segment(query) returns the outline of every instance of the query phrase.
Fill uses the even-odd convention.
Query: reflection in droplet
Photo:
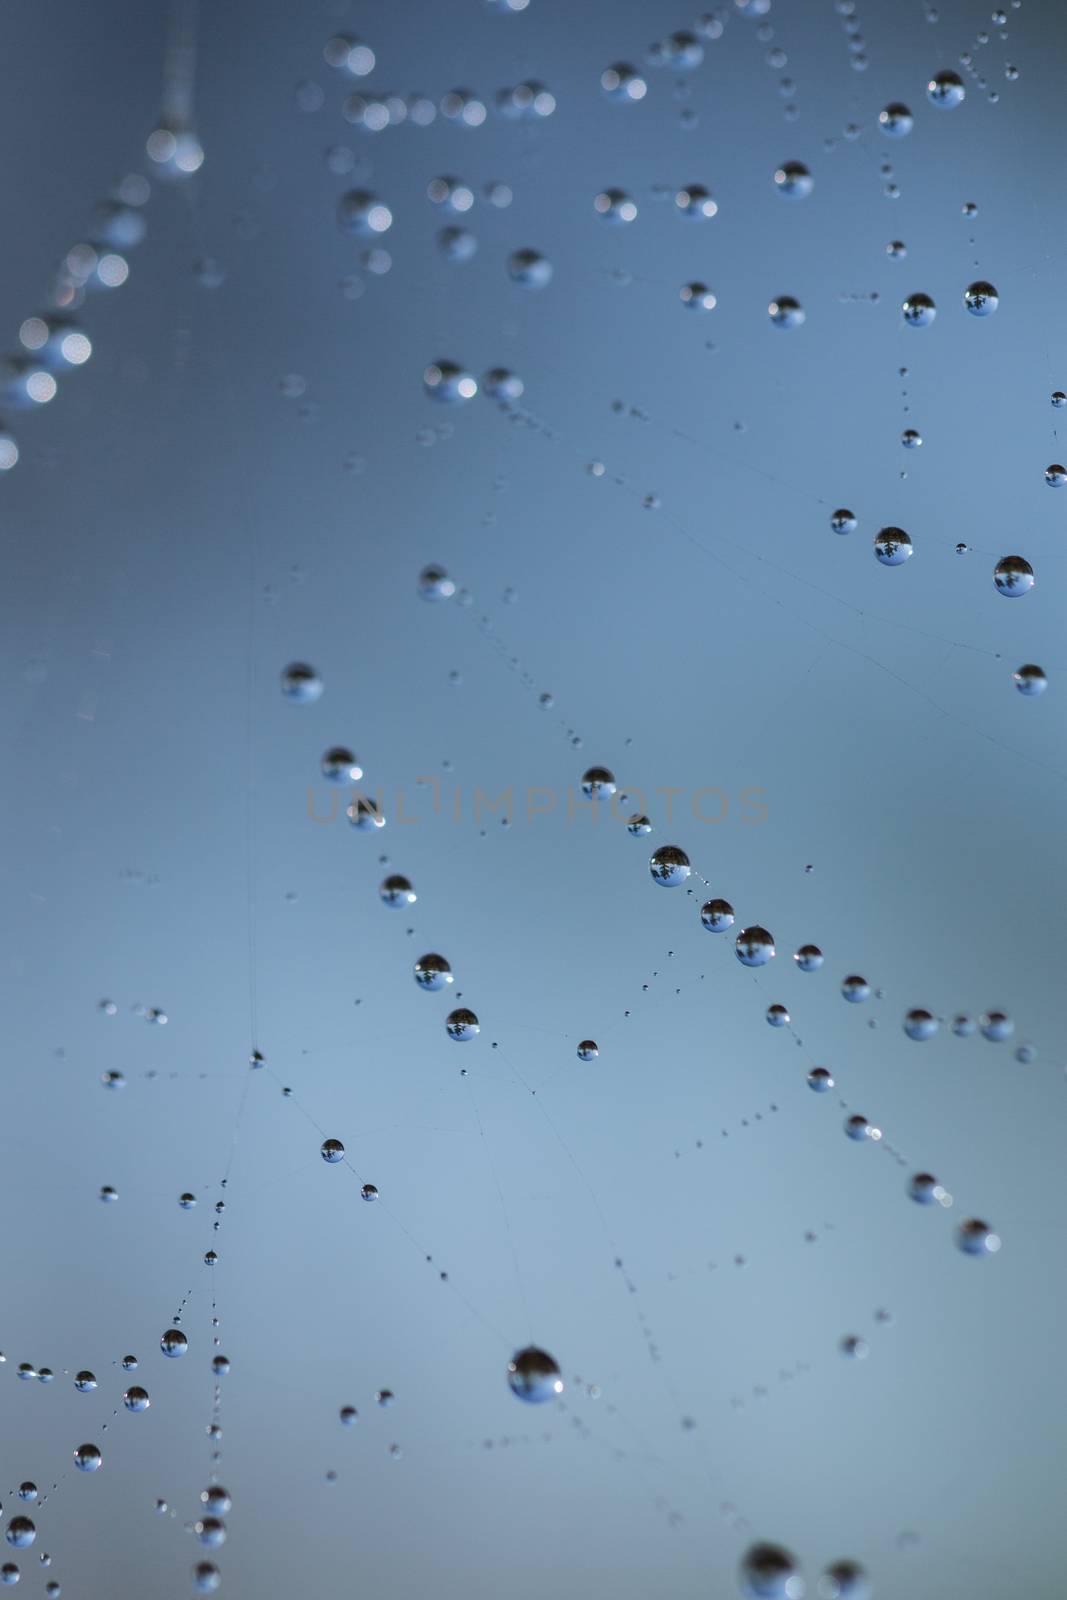
[[[657,884],[667,887],[678,887],[688,879],[691,869],[688,855],[679,847],[669,844],[658,847],[650,858],[649,867],[652,878]]]
[[[759,1543],[750,1547],[743,1556],[738,1573],[741,1592],[749,1600],[801,1600],[806,1589],[794,1557],[782,1547],[767,1543]]]
[[[563,1391],[564,1386],[559,1366],[551,1356],[541,1349],[531,1346],[517,1352],[508,1364],[507,1373],[509,1388],[519,1398],[530,1403],[539,1403],[558,1397]]]

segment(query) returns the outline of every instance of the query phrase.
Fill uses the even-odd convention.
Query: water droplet
[[[336,1164],[342,1161],[344,1157],[344,1147],[342,1142],[334,1138],[327,1138],[321,1145],[320,1152],[322,1159],[328,1164]]]
[[[735,941],[735,950],[737,957],[747,967],[759,967],[768,963],[775,955],[775,948],[772,935],[761,926],[754,925],[740,931]]]
[[[649,869],[654,882],[665,887],[678,887],[688,879],[691,869],[688,856],[680,847],[673,845],[664,845],[657,848],[650,858]]]
[[[924,293],[916,292],[905,299],[902,305],[902,313],[905,321],[910,327],[928,327],[936,317],[936,307],[931,297]]]
[[[771,301],[768,307],[768,314],[774,326],[785,329],[796,329],[805,322],[805,313],[799,302],[791,296],[783,295]]]
[[[957,1245],[962,1252],[977,1256],[994,1255],[1001,1247],[1001,1240],[986,1222],[972,1217],[961,1221],[957,1230]]]
[[[914,125],[914,116],[906,105],[898,102],[892,102],[879,112],[878,123],[882,132],[890,137],[901,138],[910,133]]]
[[[401,874],[392,874],[384,879],[378,888],[382,902],[390,908],[397,909],[408,907],[416,903],[417,896],[409,880]]]
[[[916,1041],[924,1041],[933,1037],[939,1029],[939,1020],[927,1010],[920,1008],[908,1010],[903,1021],[904,1031],[909,1038]]]
[[[554,270],[550,261],[539,252],[530,248],[522,248],[512,253],[507,262],[508,275],[512,282],[528,290],[541,290],[549,284],[553,276]]]
[[[930,103],[940,108],[954,108],[959,106],[965,98],[965,87],[960,77],[952,70],[943,70],[934,75],[927,84],[927,96]]]
[[[1043,694],[1047,688],[1048,684],[1047,676],[1039,666],[1031,663],[1019,667],[1013,674],[1013,679],[1019,692],[1028,697],[1034,697]]]
[[[559,1367],[551,1355],[540,1349],[531,1346],[518,1351],[509,1362],[507,1370],[508,1383],[512,1393],[526,1402],[539,1403],[558,1397],[563,1391],[564,1386]]]
[[[434,953],[430,953],[421,957],[414,963],[413,974],[416,982],[421,989],[428,992],[436,992],[453,983],[454,977],[451,967],[444,957]]]
[[[997,564],[994,570],[994,582],[998,592],[1006,597],[1021,597],[1033,588],[1035,580],[1033,569],[1027,560],[1015,555],[1002,558]]]
[[[457,404],[470,401],[478,392],[477,382],[472,373],[452,361],[442,359],[427,366],[423,375],[424,391],[433,399],[444,404]]]
[[[894,527],[885,527],[880,529],[874,540],[874,552],[878,561],[883,565],[889,567],[896,567],[905,563],[913,555],[913,545],[910,537],[904,530]]]
[[[707,930],[715,932],[723,932],[727,930],[733,925],[735,918],[733,907],[726,901],[722,899],[713,899],[706,901],[701,910],[701,920],[703,925]]]
[[[321,770],[324,778],[333,783],[340,784],[359,782],[363,775],[363,769],[357,762],[355,756],[348,748],[337,746],[326,750],[321,761]]]
[[[480,1031],[479,1019],[473,1011],[461,1007],[452,1011],[446,1019],[446,1029],[450,1038],[459,1042],[465,1042],[474,1038]]]
[[[964,302],[968,312],[977,317],[986,317],[996,312],[999,302],[999,296],[994,286],[987,281],[979,280],[972,283],[964,292]]]
[[[295,662],[284,668],[281,677],[282,694],[293,703],[311,703],[318,700],[323,691],[323,682],[314,669],[305,663]]]
[[[739,1582],[742,1593],[750,1600],[802,1600],[805,1586],[794,1557],[782,1547],[765,1542],[751,1546],[743,1557],[739,1568]]]

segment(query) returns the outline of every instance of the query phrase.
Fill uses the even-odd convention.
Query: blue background
[[[852,71],[843,19],[823,0],[727,20],[686,78],[643,63],[652,39],[692,19],[631,0],[495,14],[473,0],[326,7],[243,0],[200,17],[195,118],[207,159],[195,180],[155,187],[128,284],[81,309],[94,358],[16,431],[23,457],[1,486],[6,1036],[0,1159],[6,1224],[0,1393],[4,1515],[22,1478],[50,1487],[22,1588],[83,1597],[189,1593],[199,1492],[211,1477],[213,1295],[231,1373],[221,1384],[219,1477],[235,1500],[218,1562],[229,1597],[358,1590],[391,1597],[727,1595],[753,1538],[784,1542],[815,1580],[832,1558],[860,1559],[883,1598],[1061,1594],[1064,752],[1063,511],[1043,472],[1064,454],[1048,392],[1066,384],[1061,183],[1063,18],[1031,0],[976,50],[989,7],[859,0],[868,69]],[[6,197],[0,292],[12,341],[110,185],[137,168],[160,105],[165,6],[11,0],[0,17]],[[468,85],[491,107],[485,126],[351,128],[340,102],[370,88],[431,96]],[[377,836],[309,819],[332,804],[318,761],[330,744],[352,744],[390,819]],[[520,407],[434,405],[420,376],[438,358],[522,375]],[[656,832],[646,841],[565,801],[594,761],[645,792]],[[777,960],[753,975],[697,915],[708,891],[775,934]],[[558,1357],[567,1386],[561,1407],[523,1408],[506,1389],[506,1360],[532,1339]],[[471,185],[475,259],[447,262],[425,186],[444,173]],[[335,221],[346,188],[369,187],[394,211],[384,276]],[[988,84],[948,113],[927,105],[925,80],[969,49]],[[661,893],[646,870],[655,843],[681,843],[708,884]],[[342,26],[374,47],[375,73],[347,86],[321,53]],[[534,124],[499,117],[498,88],[541,79],[558,109]],[[952,1037],[951,1016],[1001,1006],[1017,1023],[1011,1044]],[[284,701],[278,674],[291,659],[314,663],[326,689],[311,707]],[[640,105],[609,103],[598,74],[629,59],[650,83]],[[1033,594],[1006,604],[991,579],[1003,554],[1033,562]],[[509,253],[541,249],[556,273],[536,294],[508,281]],[[995,1259],[960,1254],[952,1230],[975,1214],[1004,1239]],[[416,578],[439,561],[473,603],[423,605]],[[410,964],[429,949],[452,961],[453,991],[419,994]],[[815,192],[795,205],[774,193],[773,170],[790,158],[810,166]],[[934,1215],[906,1197],[910,1171],[933,1171],[956,1201]],[[909,530],[916,554],[894,571],[871,554],[883,523]],[[688,224],[670,198],[691,181],[713,190],[718,216]],[[634,196],[638,220],[612,230],[591,203],[609,185]],[[406,872],[419,894],[410,912],[384,909],[376,888],[387,870]],[[969,318],[962,290],[983,276],[1001,293],[995,317]],[[476,1042],[452,1044],[442,1019],[464,1001],[482,1018]],[[895,98],[916,112],[908,139],[883,138],[876,113]],[[121,1410],[128,1351],[153,1402],[144,1416]],[[938,302],[930,329],[904,327],[899,302],[918,289]],[[730,797],[722,823],[696,822],[690,796],[713,785]],[[776,330],[765,308],[780,293],[803,302],[804,327]],[[1010,674],[1032,660],[1050,674],[1044,698],[1021,698]],[[846,1140],[843,1116],[859,1109],[885,1132],[881,1145]],[[901,1032],[912,1005],[946,1019],[926,1045]],[[683,310],[677,291],[700,278],[718,297],[705,318]],[[158,1339],[180,1307],[190,1354],[166,1362]],[[838,984],[857,971],[884,995],[850,1007]],[[70,1452],[90,1439],[104,1450],[99,1474],[75,1473]],[[821,973],[801,975],[790,952],[812,940],[827,953]],[[472,802],[515,788],[511,827]],[[528,786],[560,797],[553,814],[525,820]],[[20,1360],[53,1367],[52,1386],[16,1381]],[[804,1076],[829,1064],[838,1091],[814,1097]],[[323,1165],[324,1136],[343,1139],[350,1165]],[[321,83],[322,108],[301,112],[295,86]],[[744,790],[761,789],[765,821],[745,821]],[[834,507],[856,511],[856,533],[831,534]],[[214,290],[194,270],[209,255],[227,272]],[[792,1030],[767,1028],[769,1002],[788,1004]],[[865,1362],[840,1356],[846,1334],[870,1343]],[[347,177],[323,159],[338,144],[353,152]],[[88,1366],[101,1386],[76,1395],[70,1374]],[[493,180],[514,190],[506,210],[482,196]]]

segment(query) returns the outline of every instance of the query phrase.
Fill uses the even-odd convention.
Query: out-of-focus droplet
[[[428,365],[423,374],[424,389],[429,396],[440,403],[449,404],[459,404],[472,400],[478,391],[477,381],[470,372],[453,362],[443,359]]]
[[[620,103],[634,103],[643,99],[647,92],[647,84],[632,66],[624,63],[616,63],[604,70],[600,78],[601,88],[607,97]]]
[[[1014,1023],[1006,1013],[998,1010],[992,1010],[982,1016],[979,1025],[983,1037],[993,1042],[1002,1042],[1011,1036],[1014,1031]]]
[[[288,665],[281,674],[281,684],[283,696],[292,702],[305,704],[317,701],[322,694],[324,685],[316,670],[305,663],[295,662]]]
[[[972,1217],[962,1221],[959,1225],[956,1236],[959,1249],[965,1253],[975,1256],[985,1256],[995,1254],[1001,1247],[1001,1240],[986,1222]]]
[[[384,904],[390,908],[397,909],[408,907],[416,902],[417,896],[409,880],[401,874],[392,874],[383,880],[379,888],[379,894]]]
[[[758,1543],[748,1549],[741,1560],[738,1577],[741,1591],[747,1600],[803,1600],[805,1585],[794,1557],[782,1547],[768,1543]]]
[[[796,161],[784,162],[774,173],[773,178],[776,191],[787,198],[800,199],[808,197],[813,191],[814,181],[807,167]]]
[[[717,298],[707,285],[701,282],[692,282],[683,286],[679,293],[682,303],[687,309],[699,312],[709,312],[717,306]]]
[[[802,325],[805,320],[805,313],[799,302],[791,296],[783,295],[771,301],[768,307],[768,314],[773,325],[785,329],[795,329]]]
[[[946,1207],[951,1205],[951,1197],[932,1174],[925,1172],[916,1172],[908,1181],[908,1193],[915,1202],[924,1205],[939,1204]]]
[[[769,1006],[766,1013],[766,1019],[771,1026],[778,1027],[788,1026],[790,1022],[790,1014],[784,1005],[776,1003]]]
[[[807,1082],[812,1090],[819,1093],[826,1092],[834,1087],[834,1079],[829,1069],[822,1067],[814,1067],[807,1073]]]
[[[693,182],[675,191],[674,201],[676,213],[684,218],[695,221],[704,221],[712,219],[718,213],[718,206],[705,185]]]
[[[871,985],[860,975],[849,975],[842,981],[841,990],[843,998],[852,1003],[860,1003],[869,998],[871,991]]]
[[[819,1581],[819,1593],[823,1600],[872,1600],[873,1591],[865,1570],[856,1562],[849,1559],[842,1559],[831,1564],[825,1571]]]
[[[363,796],[357,796],[345,810],[351,825],[361,831],[379,830],[386,825],[386,819],[373,799]]]
[[[1037,665],[1031,663],[1022,665],[1012,674],[1017,690],[1026,697],[1035,697],[1044,693],[1048,685],[1048,679],[1043,670]]]
[[[906,136],[914,127],[914,117],[907,106],[899,102],[891,102],[878,114],[878,125],[882,132],[888,136],[898,138]]]
[[[523,248],[513,252],[507,261],[508,274],[512,282],[528,290],[539,290],[545,288],[552,279],[554,270],[551,262],[536,249]]]
[[[593,205],[597,215],[614,224],[628,224],[637,219],[638,207],[626,191],[616,188],[611,188],[598,193],[594,199]]]
[[[913,1008],[906,1013],[903,1023],[904,1031],[909,1038],[916,1041],[924,1041],[933,1037],[939,1029],[939,1020],[927,1010],[920,1008]]]
[[[420,597],[431,602],[452,598],[455,594],[455,585],[443,568],[435,564],[429,564],[420,571],[417,588]]]
[[[531,1346],[517,1352],[508,1364],[507,1373],[508,1383],[512,1393],[524,1401],[531,1403],[541,1403],[557,1397],[562,1394],[564,1386],[559,1367],[553,1357],[541,1349]]]
[[[515,403],[522,397],[525,387],[523,380],[515,373],[505,368],[492,368],[484,376],[482,382],[483,392],[490,398],[500,402]]]
[[[959,75],[951,70],[944,70],[937,73],[927,82],[927,97],[930,103],[940,108],[947,109],[958,107],[965,98],[965,87]]]
[[[346,747],[335,746],[328,749],[324,754],[321,761],[322,776],[329,781],[338,784],[359,782],[363,775],[363,769],[357,762],[353,753]]]

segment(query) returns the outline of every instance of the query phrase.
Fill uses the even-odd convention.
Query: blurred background
[[[0,294],[13,364],[3,371],[1,482],[6,1016],[0,1161],[6,1221],[0,1379],[3,1517],[32,1516],[36,1544],[3,1551],[31,1595],[189,1594],[206,1560],[235,1600],[308,1588],[415,1596],[730,1595],[755,1540],[785,1545],[814,1593],[834,1560],[859,1561],[879,1597],[1060,1596],[1062,1234],[1066,499],[1045,475],[1067,452],[1063,209],[1057,204],[1065,21],[1056,5],[807,0],[676,14],[642,0],[228,5],[9,0],[0,18],[6,199]],[[358,831],[320,764],[330,746],[350,748],[387,825]],[[507,1361],[533,1342],[561,1365],[562,1399],[528,1407],[508,1391]],[[691,857],[689,882],[665,892],[649,876],[651,850],[669,842]],[[233,1498],[221,1549],[197,1538],[209,1484]],[[992,580],[1004,555],[1032,563],[1034,590],[1009,603]],[[736,932],[768,928],[778,955],[757,971],[734,958]],[[579,804],[590,766],[606,765],[631,802]],[[427,951],[449,960],[456,982],[421,994],[411,967]],[[982,1260],[957,1248],[962,1220],[978,1217],[1003,1245]],[[874,559],[882,526],[906,529],[915,554],[896,569]],[[280,677],[292,661],[315,668],[322,696],[293,704]],[[995,1009],[1015,1026],[999,1043],[952,1025]],[[441,403],[423,373],[447,362],[471,398]],[[734,906],[732,931],[705,932],[699,908],[712,895]],[[996,314],[969,316],[963,293],[977,279],[996,286]],[[458,1004],[478,1013],[480,1034],[454,1043],[444,1018]],[[957,71],[963,103],[932,105],[927,80]],[[930,326],[907,326],[900,306],[917,291],[937,304]],[[418,574],[434,563],[455,591],[424,604]],[[807,167],[810,193],[778,193],[783,162]],[[383,905],[379,883],[403,873],[415,904]],[[917,1170],[944,1186],[943,1205],[908,1198]],[[942,1020],[921,1043],[902,1028],[914,1007]],[[878,113],[898,101],[915,126],[887,137]],[[159,1339],[178,1317],[189,1351],[167,1361]],[[1049,690],[1024,697],[1012,675],[1033,662]],[[805,320],[779,327],[767,306],[788,295]],[[98,1445],[102,1470],[77,1472],[74,1449]],[[826,960],[805,974],[792,952],[813,942]],[[848,1005],[840,983],[854,973],[872,994]],[[131,1381],[149,1391],[147,1412],[123,1407]],[[844,1136],[857,1113],[882,1137]]]

